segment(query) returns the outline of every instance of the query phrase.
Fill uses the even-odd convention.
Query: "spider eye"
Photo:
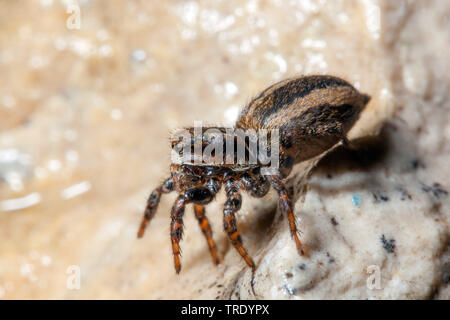
[[[185,192],[188,199],[197,204],[205,204],[209,203],[212,199],[213,197],[210,191],[206,188],[194,188],[196,189],[191,189]]]

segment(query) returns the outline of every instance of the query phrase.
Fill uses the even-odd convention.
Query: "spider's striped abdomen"
[[[336,77],[328,76],[307,76],[282,81],[269,87],[253,100],[245,107],[236,123],[236,128],[247,129],[280,129],[280,163],[289,170],[283,170],[286,176],[290,170],[293,164],[309,159],[327,150],[341,140],[345,139],[347,133],[351,128],[370,99],[368,95],[361,93],[346,81]]]

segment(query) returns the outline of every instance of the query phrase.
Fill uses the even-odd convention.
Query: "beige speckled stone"
[[[81,1],[81,29],[68,29],[66,7],[59,1],[0,2],[0,188],[0,299],[88,298],[139,299],[228,298],[257,299],[449,299],[450,255],[449,251],[450,181],[450,136],[449,87],[450,5],[444,1],[246,1]],[[174,273],[169,238],[169,210],[175,195],[165,196],[143,239],[135,237],[148,192],[167,176],[170,157],[168,141],[169,130],[201,120],[206,124],[231,124],[240,108],[269,84],[294,75],[311,73],[340,75],[373,98],[350,135],[359,151],[338,148],[327,154],[313,171],[304,190],[305,163],[298,166],[290,182],[298,199],[294,208],[310,257],[298,257],[285,219],[277,210],[277,199],[273,192],[263,199],[245,197],[238,219],[245,246],[258,265],[254,275],[228,242],[222,228],[222,194],[207,209],[222,263],[215,268],[191,208],[186,211],[181,275]],[[79,288],[75,279],[80,270]]]

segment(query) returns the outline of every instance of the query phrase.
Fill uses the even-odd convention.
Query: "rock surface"
[[[80,1],[80,29],[76,28],[74,1],[0,2],[0,225],[0,299],[88,298],[157,299],[229,299],[450,299],[450,253],[449,249],[450,185],[450,73],[450,3],[443,1],[253,1],[190,1],[126,2]],[[222,228],[222,194],[207,209],[222,263],[215,268],[190,207],[186,212],[181,275],[174,274],[169,237],[169,211],[175,195],[166,195],[143,240],[136,240],[136,232],[148,194],[168,173],[169,154],[168,131],[201,120],[206,124],[231,124],[248,99],[275,81],[295,75],[316,73],[342,76],[373,98],[351,135],[352,149],[336,148],[321,159],[304,188],[304,165],[299,165],[289,181],[297,198],[296,214],[310,257],[298,257],[285,218],[277,212],[277,199],[272,191],[264,200],[245,197],[238,224],[246,247],[258,265],[253,274],[228,242]]]

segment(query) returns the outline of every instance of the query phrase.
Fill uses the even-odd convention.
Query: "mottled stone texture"
[[[182,298],[337,299],[449,299],[450,135],[450,58],[450,3],[446,1],[268,1],[79,1],[81,12],[80,29],[67,28],[67,6],[75,1],[2,1],[0,2],[0,224],[0,298],[46,299],[113,298],[156,299]],[[273,191],[264,199],[245,198],[237,223],[246,246],[258,266],[254,275],[228,242],[222,226],[223,193],[207,208],[222,264],[215,268],[191,207],[186,212],[181,275],[173,270],[169,233],[169,211],[175,195],[165,196],[143,239],[137,241],[136,232],[149,191],[167,176],[170,157],[168,138],[170,129],[192,125],[194,120],[203,120],[205,125],[232,123],[241,107],[269,84],[296,74],[332,74],[346,79],[373,98],[351,134],[352,148],[337,147],[318,162],[305,188],[304,169],[314,162],[298,165],[290,180],[302,239],[309,251],[309,257],[298,257],[286,220],[277,210],[277,200]],[[80,271],[79,289],[74,277]]]

